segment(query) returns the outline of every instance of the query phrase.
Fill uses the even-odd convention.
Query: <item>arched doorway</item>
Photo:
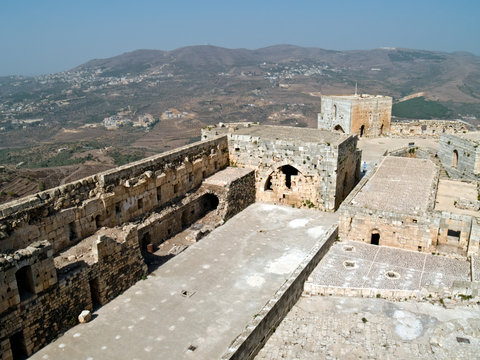
[[[452,156],[452,167],[455,168],[457,167],[458,163],[458,151],[456,150],[454,150]]]
[[[383,133],[384,125],[382,124],[380,128],[379,135],[379,136],[383,135]]]
[[[371,239],[370,243],[373,245],[379,245],[380,238],[380,234],[377,230],[373,230],[371,234]]]
[[[265,183],[264,190],[266,191],[270,191],[274,190],[272,188],[272,177],[270,174],[267,178],[266,182]]]
[[[364,134],[365,129],[365,125],[362,125],[360,128],[360,136],[361,138]]]
[[[338,132],[345,133],[345,132],[341,126],[340,125],[336,125],[334,128],[334,130]]]
[[[285,186],[289,189],[291,188],[292,180],[292,176],[294,176],[298,175],[298,170],[292,166],[290,165],[286,165],[282,167],[281,166],[281,170],[284,175],[285,175]]]

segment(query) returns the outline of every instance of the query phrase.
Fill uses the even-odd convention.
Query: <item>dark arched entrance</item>
[[[286,166],[282,166],[281,169],[282,172],[285,176],[285,186],[289,189],[291,188],[292,180],[292,176],[294,176],[298,175],[298,170],[292,166],[290,165],[284,165]]]
[[[340,125],[336,125],[334,128],[334,130],[338,132],[345,133],[345,132],[341,126]]]

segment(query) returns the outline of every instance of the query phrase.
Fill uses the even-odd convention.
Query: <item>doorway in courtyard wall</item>
[[[360,136],[361,138],[364,134],[365,129],[365,125],[362,125],[360,128]]]
[[[28,352],[26,347],[25,338],[23,332],[24,331],[19,331],[10,337],[10,347],[12,355],[12,359],[14,360],[27,359],[28,357]]]
[[[378,231],[374,230],[371,234],[371,244],[374,245],[379,245],[380,237],[380,233]]]

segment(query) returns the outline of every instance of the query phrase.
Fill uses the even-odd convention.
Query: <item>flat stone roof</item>
[[[254,125],[249,127],[242,127],[235,131],[232,135],[247,135],[272,140],[287,140],[318,143],[322,143],[339,144],[349,137],[350,135],[325,130],[310,128],[303,128],[283,126]]]
[[[351,205],[375,210],[408,213],[417,213],[427,211],[431,199],[430,198],[434,179],[436,175],[436,167],[431,160],[400,157],[386,156],[380,163],[376,171],[369,180],[351,201]]]
[[[468,261],[459,260],[441,256],[435,256],[430,254],[389,247],[378,246],[355,241],[335,242],[310,276],[308,282],[319,285],[353,288],[365,288],[411,290],[419,290],[423,287],[427,288],[429,285],[450,287],[455,280],[469,281],[470,265]],[[390,271],[398,274],[398,278],[391,278],[385,274]]]
[[[328,98],[332,98],[353,100],[372,99],[383,99],[390,98],[392,97],[381,95],[361,94],[354,94],[350,95],[322,95],[322,97]]]
[[[255,203],[204,238],[188,248],[116,298],[95,312],[95,317],[91,322],[75,326],[55,341],[33,355],[30,359],[103,359],[219,359],[278,290],[318,243],[324,241],[323,237],[329,228],[338,221],[338,215],[311,210]]]
[[[438,190],[436,195],[435,210],[442,211],[447,211],[459,214],[468,215],[480,218],[480,211],[469,210],[457,208],[455,205],[459,200],[466,200],[474,202],[478,199],[477,182],[467,182],[458,180],[440,179],[438,185]]]
[[[205,184],[219,185],[222,186],[226,185],[246,175],[255,170],[244,168],[227,167],[226,169],[222,170],[207,178],[204,181]]]

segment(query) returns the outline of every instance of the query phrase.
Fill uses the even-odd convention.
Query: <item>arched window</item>
[[[335,105],[333,105],[333,119],[335,120],[337,117],[337,106]]]
[[[274,190],[272,188],[272,177],[270,174],[267,178],[266,182],[265,183],[264,190],[266,191],[270,191]]]
[[[452,167],[455,168],[457,167],[458,163],[458,151],[456,150],[454,150],[452,156]]]

